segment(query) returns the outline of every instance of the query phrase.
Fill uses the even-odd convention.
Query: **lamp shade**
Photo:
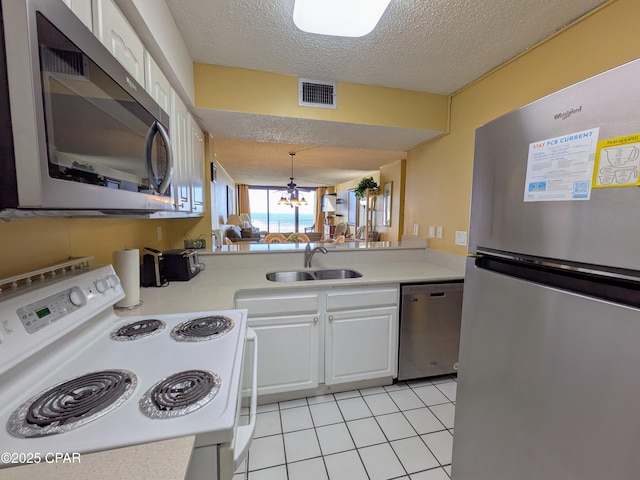
[[[226,223],[228,225],[236,225],[238,226],[242,225],[242,221],[238,215],[229,215]]]
[[[325,194],[322,199],[322,211],[325,212],[335,212],[337,209],[336,205],[337,203],[337,195],[335,194]]]

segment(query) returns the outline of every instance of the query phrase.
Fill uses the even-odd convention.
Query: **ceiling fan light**
[[[295,0],[293,19],[296,26],[301,30],[309,33],[347,37],[361,37],[371,32],[376,26],[391,0]]]
[[[283,195],[277,203],[279,205],[288,205],[290,204],[288,199]]]
[[[305,196],[302,196],[299,202],[299,205],[308,205],[308,203],[304,197]]]

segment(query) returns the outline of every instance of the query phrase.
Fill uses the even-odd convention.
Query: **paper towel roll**
[[[118,250],[113,252],[113,264],[116,274],[119,276],[122,287],[126,297],[114,305],[121,308],[131,308],[140,305],[140,274],[139,253],[139,249],[126,249],[124,250]]]

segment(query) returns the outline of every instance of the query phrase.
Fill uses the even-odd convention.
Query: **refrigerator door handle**
[[[578,269],[565,266],[551,266],[547,264],[510,260],[503,258],[485,256],[474,261],[476,268],[493,272],[526,281],[594,298],[640,309],[640,277],[634,276],[629,277],[615,276],[607,272]]]

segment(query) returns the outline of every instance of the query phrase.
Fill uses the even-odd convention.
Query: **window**
[[[312,227],[315,223],[316,201],[316,193],[315,189],[298,188],[300,198],[304,197],[308,204],[297,207],[277,203],[287,192],[281,188],[269,187],[249,187],[249,196],[252,225],[262,231],[285,233],[298,232],[304,232],[305,228]]]

